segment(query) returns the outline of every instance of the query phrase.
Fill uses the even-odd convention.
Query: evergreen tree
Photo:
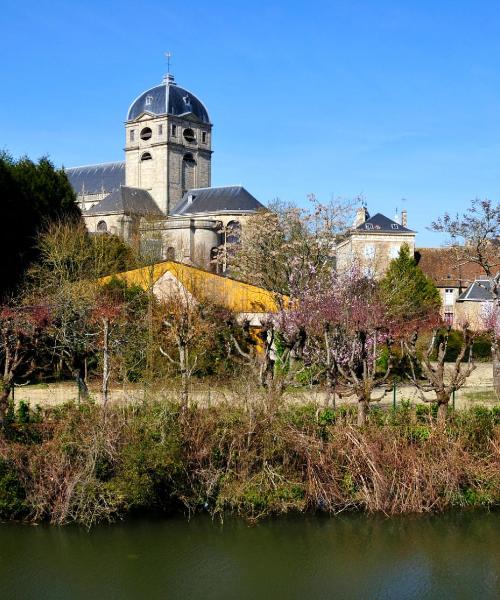
[[[55,169],[51,162],[46,158],[42,158],[36,163],[26,158],[22,158],[17,161],[5,153],[0,155],[0,192],[2,215],[2,233],[0,237],[0,255],[2,259],[0,266],[0,298],[13,293],[22,280],[25,270],[37,259],[36,236],[48,224],[56,220],[69,218],[77,220],[81,218],[74,193],[64,171]]]
[[[439,292],[430,278],[425,275],[417,265],[415,260],[410,254],[409,246],[405,243],[401,248],[398,257],[390,262],[388,271],[380,283],[380,292],[389,316],[399,321],[403,321],[407,323],[437,315],[441,302]]]

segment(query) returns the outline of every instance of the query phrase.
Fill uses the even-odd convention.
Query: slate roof
[[[251,212],[264,208],[264,206],[242,186],[227,186],[223,187],[216,187],[191,189],[186,192],[180,202],[172,211],[172,215],[183,215],[190,214],[232,212]]]
[[[210,119],[207,110],[203,103],[195,96],[184,88],[177,86],[172,75],[167,75],[159,86],[154,87],[142,93],[132,104],[129,109],[127,116],[128,121],[134,120],[144,112],[156,115],[168,114],[178,116],[185,116],[193,118],[203,123],[210,124]]]
[[[122,186],[116,190],[89,209],[84,212],[84,216],[98,215],[103,214],[121,214],[147,216],[164,216],[162,212],[150,194],[145,189]]]
[[[469,301],[482,302],[489,301],[493,300],[493,295],[491,291],[491,281],[488,279],[478,279],[471,284],[457,299],[458,302]]]
[[[415,233],[415,232],[385,216],[380,213],[377,213],[355,228],[355,231],[360,232],[365,232],[393,233],[397,232],[402,233]]]
[[[125,182],[125,162],[111,162],[105,163],[75,167],[65,169],[66,174],[70,183],[76,194],[86,194],[109,193],[119,189]]]

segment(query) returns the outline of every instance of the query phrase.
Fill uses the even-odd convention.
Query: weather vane
[[[164,56],[166,57],[167,61],[167,73],[170,73],[170,60],[172,56],[171,52],[167,51],[168,52],[164,52]]]

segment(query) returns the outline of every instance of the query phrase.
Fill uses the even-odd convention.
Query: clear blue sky
[[[170,0],[142,2],[29,0],[2,3],[0,14],[1,38],[0,148],[37,158],[47,153],[57,165],[71,166],[123,159],[124,120],[128,106],[138,94],[159,82],[166,69],[163,51],[172,51],[175,80],[205,101],[214,125],[213,185],[241,183],[264,203],[276,197],[302,204],[311,191],[319,197],[365,195],[369,210],[393,216],[396,208],[407,207],[410,226],[419,231],[419,245],[439,245],[442,239],[424,228],[443,211],[463,210],[473,197],[500,198],[500,3],[493,1],[383,1],[266,1]]]

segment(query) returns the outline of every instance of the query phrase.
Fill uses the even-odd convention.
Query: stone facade
[[[201,187],[211,187],[211,125],[167,115],[155,116],[145,114],[134,121],[128,121],[125,125],[126,135],[125,152],[126,174],[126,185],[148,190],[164,214],[168,215],[181,200],[185,192],[189,189]]]
[[[406,213],[402,214],[401,223],[378,214],[370,218],[366,208],[360,208],[357,213],[355,220],[344,241],[337,245],[336,252],[337,269],[342,272],[355,265],[368,275],[377,278],[382,277],[386,271],[390,262],[397,257],[403,244],[408,244],[412,256],[415,249],[415,232],[407,229]]]

